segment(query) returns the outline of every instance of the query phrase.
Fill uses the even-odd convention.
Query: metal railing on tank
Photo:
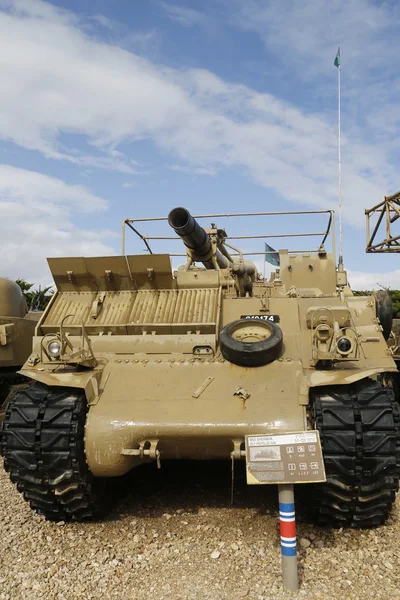
[[[331,242],[332,252],[334,256],[336,255],[335,244],[335,235],[334,210],[309,210],[307,211],[248,212],[244,213],[221,213],[193,215],[193,218],[197,220],[208,219],[243,218],[250,217],[256,218],[265,217],[288,216],[301,215],[319,215],[324,214],[328,216],[328,222],[324,231],[313,231],[297,233],[277,233],[257,235],[240,235],[226,236],[225,240],[266,240],[276,238],[295,238],[322,237],[321,242],[317,248],[307,249],[289,249],[290,254],[299,254],[321,253],[324,247],[326,241],[330,236]],[[125,239],[126,226],[132,231],[143,241],[146,251],[153,254],[150,242],[155,241],[166,241],[181,240],[179,236],[169,235],[143,235],[137,228],[144,224],[168,222],[168,217],[150,217],[144,218],[125,219],[122,223],[122,255],[125,255],[126,246]],[[276,250],[268,251],[251,251],[240,252],[242,256],[264,256],[267,254],[275,254]],[[168,253],[172,257],[185,257],[186,253]]]

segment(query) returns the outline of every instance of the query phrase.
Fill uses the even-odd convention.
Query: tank
[[[57,290],[38,324],[31,354],[20,372],[33,382],[27,389],[18,391],[8,404],[1,436],[1,449],[6,470],[33,509],[50,520],[83,520],[102,516],[112,481],[149,460],[161,467],[165,459],[226,459],[227,470],[245,468],[245,436],[310,431],[319,431],[327,481],[309,486],[304,500],[313,519],[332,526],[367,527],[383,524],[387,519],[398,488],[400,469],[400,412],[389,379],[397,370],[384,338],[374,297],[354,297],[342,266],[336,269],[333,211],[295,211],[288,213],[252,213],[192,216],[187,209],[178,206],[165,218],[124,220],[122,256],[84,258],[80,257],[48,259]],[[245,245],[274,236],[252,234],[262,218],[288,217],[291,222],[315,212],[329,219],[323,232],[309,232],[310,236],[322,235],[320,243],[314,250],[275,251],[267,245],[259,252],[244,252],[232,245],[232,238],[214,223],[219,219],[246,219],[239,238]],[[183,265],[173,269],[178,254],[152,253],[151,244],[170,239],[185,250]],[[125,231],[129,227],[145,244],[148,254],[126,254]],[[170,230],[169,235],[144,236],[138,228],[150,224]],[[260,256],[274,262],[277,268],[268,279],[259,273]],[[286,240],[289,234],[273,234]],[[211,228],[200,225],[206,218]]]
[[[25,299],[18,284],[5,278],[0,278],[0,421],[4,415],[4,405],[12,385],[21,385],[26,380],[17,373],[32,352],[32,340],[37,319],[35,314],[28,313]]]

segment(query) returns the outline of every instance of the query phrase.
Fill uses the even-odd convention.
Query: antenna
[[[338,47],[337,54],[335,58],[334,64],[338,70],[338,184],[339,206],[339,270],[343,270],[343,259],[342,226],[342,199],[341,176],[341,84],[341,80],[340,51],[340,47]]]

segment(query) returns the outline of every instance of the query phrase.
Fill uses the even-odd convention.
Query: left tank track
[[[5,402],[8,396],[12,390],[13,386],[19,386],[23,384],[28,384],[27,378],[17,373],[18,368],[12,368],[8,369],[0,368],[0,411],[2,406]]]
[[[53,521],[80,521],[99,517],[104,514],[106,497],[103,480],[95,479],[87,467],[84,449],[84,431],[87,409],[84,393],[80,390],[69,388],[50,388],[42,384],[35,383],[27,388],[17,392],[8,403],[3,424],[0,431],[0,450],[4,460],[5,471],[9,472],[10,478],[24,498],[37,513]]]

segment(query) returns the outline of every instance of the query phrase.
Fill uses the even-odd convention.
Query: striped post
[[[286,589],[292,591],[298,591],[297,555],[296,544],[296,527],[295,518],[294,495],[293,485],[282,484],[278,486],[279,500],[280,530],[281,544],[283,584]]]

